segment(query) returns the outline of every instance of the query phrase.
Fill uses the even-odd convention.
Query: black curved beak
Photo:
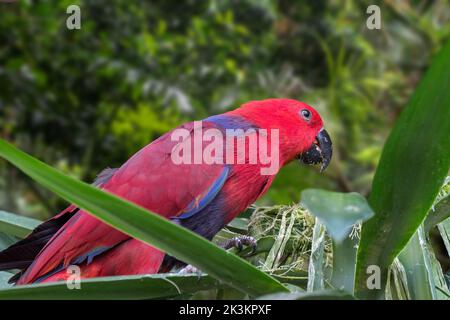
[[[320,171],[324,171],[330,162],[332,157],[332,144],[331,139],[329,135],[325,129],[321,129],[317,135],[316,139],[310,148],[299,156],[299,160],[308,165],[321,163]]]

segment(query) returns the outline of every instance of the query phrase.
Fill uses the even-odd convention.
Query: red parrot
[[[332,143],[319,114],[307,104],[292,99],[268,99],[249,102],[234,110],[207,118],[202,121],[187,123],[167,133],[140,150],[119,168],[103,170],[94,183],[100,188],[135,203],[191,230],[210,240],[228,223],[266,192],[280,167],[295,159],[311,164],[321,163],[321,171],[329,164],[332,154]],[[0,270],[21,269],[10,281],[19,284],[41,283],[65,280],[70,276],[67,269],[71,265],[77,265],[81,271],[81,278],[118,275],[151,274],[166,271],[182,263],[151,246],[133,238],[109,226],[72,204],[59,214],[38,226],[30,235],[0,253]],[[177,131],[187,133],[181,142],[194,140],[196,122],[205,133],[209,128],[223,134],[223,153],[215,151],[216,159],[220,160],[231,150],[234,160],[243,152],[238,150],[239,144],[226,144],[230,129],[236,137],[244,132],[260,135],[257,141],[267,137],[267,150],[278,153],[277,165],[273,173],[263,174],[261,169],[268,166],[267,162],[252,162],[249,155],[255,146],[246,145],[244,155],[244,161],[227,161],[183,163],[175,163],[174,156],[187,157],[190,150],[186,149],[180,154],[180,141],[172,138]],[[208,139],[202,139],[200,147],[206,150],[209,143]],[[234,244],[241,245],[238,238]]]

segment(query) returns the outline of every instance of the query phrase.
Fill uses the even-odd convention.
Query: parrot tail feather
[[[58,215],[37,226],[28,236],[0,252],[0,271],[15,269],[23,270],[10,279],[11,283],[16,281],[22,272],[23,272],[31,265],[35,258],[57,231],[79,210],[76,206],[71,206]]]

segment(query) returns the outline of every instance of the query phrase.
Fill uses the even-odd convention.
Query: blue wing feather
[[[174,218],[183,220],[191,217],[206,207],[217,195],[222,188],[226,180],[227,180],[230,169],[230,166],[225,166],[221,174],[212,185],[204,197],[199,201],[193,200],[188,207],[184,213]]]

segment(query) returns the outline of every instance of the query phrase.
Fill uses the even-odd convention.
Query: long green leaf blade
[[[47,299],[68,300],[91,299],[103,300],[118,299],[151,299],[172,297],[182,294],[193,293],[198,291],[224,287],[220,282],[209,276],[187,275],[163,274],[150,275],[122,276],[86,279],[81,281],[79,290],[75,288],[69,289],[66,282],[49,283],[45,284],[19,286],[0,289],[0,300],[11,299]]]
[[[0,232],[0,251],[3,250],[18,241],[18,238],[15,237],[4,233],[2,232]]]
[[[406,272],[409,291],[413,300],[432,300],[437,298],[434,280],[431,267],[431,262],[427,250],[429,250],[426,244],[425,234],[422,225],[416,232],[405,247],[401,252],[398,257]]]
[[[186,229],[129,202],[65,175],[38,160],[15,148],[6,142],[0,139],[0,155],[6,159],[38,182],[66,200],[89,212],[104,222],[133,237],[148,243],[185,262],[194,265],[215,278],[220,280],[226,284],[253,296],[288,290],[280,282],[259,270],[244,260],[219,248],[210,242]]]
[[[259,300],[355,300],[355,297],[343,291],[333,290],[317,290],[319,291],[309,292],[285,293],[272,294],[260,297]]]
[[[42,222],[38,220],[26,217],[21,216],[3,211],[0,211],[0,232],[15,236],[22,238],[26,237],[32,230]]]
[[[448,172],[450,161],[450,44],[449,41],[437,56],[398,120],[384,148],[373,183],[369,203],[376,213],[375,217],[363,225],[357,263],[355,291],[359,297],[375,298],[383,295],[388,267],[406,244],[426,216]],[[368,290],[366,286],[367,277],[366,270],[371,265],[380,266],[382,289]]]
[[[333,263],[331,283],[334,289],[344,291],[353,294],[354,288],[355,271],[356,265],[356,260],[357,248],[359,240],[356,236],[354,237],[348,236],[344,241],[340,242],[333,241]]]

